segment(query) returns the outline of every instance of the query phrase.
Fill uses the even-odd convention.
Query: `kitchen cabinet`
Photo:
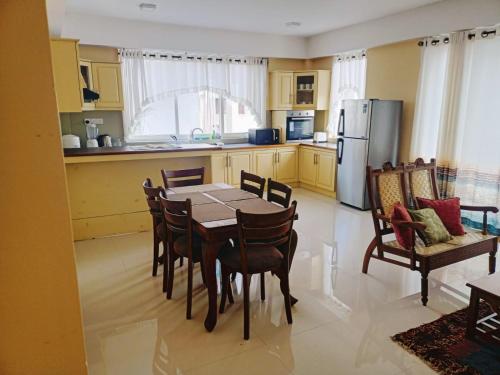
[[[250,172],[252,171],[252,151],[243,151],[239,152],[234,152],[211,154],[212,183],[223,182],[238,187],[240,186],[241,172],[243,170]]]
[[[254,173],[265,178],[270,178],[284,183],[295,182],[298,180],[298,152],[296,147],[289,147],[283,148],[277,148],[255,151],[253,152],[254,160]]]
[[[120,63],[112,63],[92,62],[92,81],[93,85],[92,90],[97,92],[100,96],[98,100],[95,103],[95,108],[103,110],[123,110],[123,96]]]
[[[294,72],[286,71],[274,71],[270,73],[269,82],[269,110],[305,110],[309,109],[318,110],[329,110],[330,85],[331,75],[330,70],[313,70],[311,71],[298,71]]]
[[[306,184],[306,186],[317,188],[321,191],[325,191],[331,193],[335,192],[336,151],[312,149],[314,148],[300,147],[299,167],[300,173],[299,179],[301,184]]]
[[[82,93],[80,86],[80,73],[79,62],[78,41],[70,39],[51,39],[51,51],[53,74],[58,107],[58,112],[81,112],[83,100]]]
[[[292,109],[293,105],[293,92],[294,72],[276,71],[270,73],[269,82],[269,110],[287,110]]]

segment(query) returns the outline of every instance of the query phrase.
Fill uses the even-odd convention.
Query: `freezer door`
[[[339,124],[339,136],[343,137],[367,139],[369,135],[371,108],[371,100],[344,100],[343,103],[340,115]]]
[[[337,200],[344,203],[363,209],[367,208],[365,183],[366,167],[368,155],[368,141],[360,139],[343,138],[338,140],[337,153],[338,151],[337,182]]]

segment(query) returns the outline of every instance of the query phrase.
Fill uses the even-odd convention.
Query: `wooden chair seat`
[[[174,241],[173,248],[174,252],[179,255],[184,257],[188,257],[189,253],[188,248],[188,240],[187,236],[180,236]],[[192,246],[192,250],[193,262],[196,263],[201,261],[202,253],[201,254],[202,248],[202,242],[201,237],[193,233]]]
[[[415,243],[415,251],[417,255],[424,257],[432,256],[449,251],[455,251],[463,247],[473,244],[477,244],[486,241],[490,241],[497,237],[492,235],[483,235],[481,231],[469,230],[464,236],[455,236],[449,241],[426,246],[420,238],[416,238]],[[403,249],[396,240],[392,241],[384,242],[385,246],[401,249]]]
[[[248,270],[248,274],[253,274],[265,272],[271,269],[278,269],[281,265],[284,258],[283,254],[276,247],[263,245],[262,247],[248,248],[247,252]],[[219,256],[221,263],[241,273],[241,257],[239,249],[228,245],[221,252]]]

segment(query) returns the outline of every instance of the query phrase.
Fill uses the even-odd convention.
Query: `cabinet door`
[[[96,109],[102,109],[119,110],[123,109],[123,96],[122,92],[121,69],[119,63],[92,63],[93,89],[100,94],[100,98],[95,104]]]
[[[294,76],[293,72],[271,72],[270,77],[270,110],[283,110],[292,109],[293,101],[293,82]]]
[[[297,148],[278,148],[277,151],[276,177],[278,181],[285,182],[294,182],[298,180],[298,155]]]
[[[227,183],[227,153],[223,153],[219,154],[211,154],[211,183]]]
[[[83,99],[80,84],[80,73],[78,53],[78,42],[75,40],[51,40],[51,51],[54,82],[59,112],[81,112]]]
[[[307,72],[294,73],[293,88],[294,89],[293,96],[294,100],[293,107],[299,109],[315,109],[317,101],[317,87],[318,75],[317,71],[313,71]]]
[[[269,150],[255,151],[253,153],[253,159],[254,173],[258,175],[267,179],[270,178],[275,179],[275,171],[276,153],[276,149],[267,149]]]
[[[252,171],[252,152],[233,152],[228,154],[228,179],[227,183],[239,187],[240,185],[241,171],[244,170],[248,172]]]
[[[316,186],[323,189],[331,191],[335,191],[335,177],[336,161],[336,157],[335,153],[331,152],[321,152],[323,151],[317,153],[317,181]]]
[[[300,182],[306,183],[312,185],[316,185],[316,163],[315,165],[316,157],[316,153],[313,149],[301,148],[299,152],[299,165],[300,177],[299,175]]]

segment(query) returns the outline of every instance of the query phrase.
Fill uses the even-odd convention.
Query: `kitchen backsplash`
[[[103,125],[98,125],[99,130],[99,134],[105,134],[109,135],[113,138],[120,138],[123,142],[124,135],[122,113],[121,111],[85,111],[80,113],[60,113],[61,131],[63,135],[68,134],[72,134],[80,137],[81,144],[85,144],[86,138],[85,126],[83,124],[84,118],[98,118],[103,119]]]

